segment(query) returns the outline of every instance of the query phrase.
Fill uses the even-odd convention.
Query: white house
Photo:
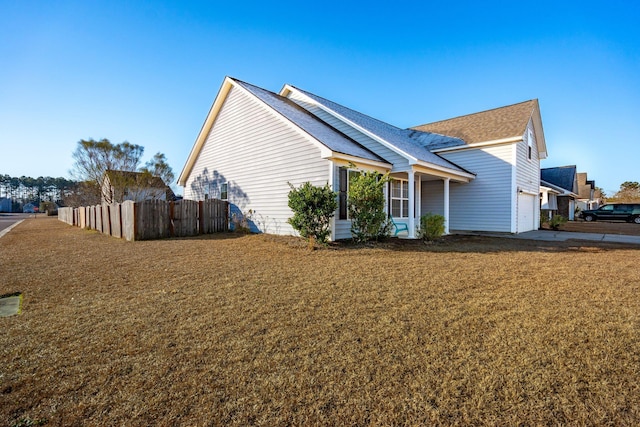
[[[392,178],[386,192],[388,212],[396,223],[408,224],[408,237],[414,237],[420,216],[428,211],[445,215],[447,230],[466,230],[516,233],[537,229],[539,222],[539,160],[547,155],[537,100],[409,129],[401,129],[290,85],[285,85],[278,94],[227,76],[224,81],[178,179],[178,184],[185,187],[184,198],[196,200],[214,197],[228,200],[235,212],[251,213],[252,230],[280,234],[295,234],[286,220],[293,215],[287,206],[289,183],[297,186],[306,181],[316,185],[329,184],[341,195],[332,230],[332,239],[350,238],[350,224],[344,202],[351,168],[389,172]]]

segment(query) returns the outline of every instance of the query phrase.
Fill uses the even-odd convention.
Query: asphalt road
[[[20,221],[29,217],[34,217],[34,214],[14,213],[0,213],[0,234],[4,230],[16,223]]]

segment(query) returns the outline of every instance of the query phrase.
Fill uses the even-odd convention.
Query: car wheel
[[[633,218],[633,222],[637,224],[640,224],[640,216],[636,216]]]
[[[592,215],[585,215],[584,219],[586,222],[590,222],[595,221],[595,217]]]

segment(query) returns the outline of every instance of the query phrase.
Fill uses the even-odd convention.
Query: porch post
[[[444,181],[444,212],[445,224],[444,235],[449,234],[449,215],[450,217],[449,210],[449,190],[450,178],[445,178]]]
[[[415,181],[414,172],[411,168],[408,173],[408,205],[408,215],[409,220],[408,231],[408,238],[415,239]]]
[[[418,175],[417,186],[416,210],[416,217],[418,220],[418,227],[420,227],[420,219],[422,215],[421,212],[422,197],[421,194],[421,177],[422,176]]]

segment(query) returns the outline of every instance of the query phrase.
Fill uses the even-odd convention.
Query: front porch
[[[392,179],[387,188],[385,196],[386,200],[387,213],[397,225],[403,224],[407,225],[407,231],[398,234],[397,237],[415,239],[420,225],[420,217],[429,212],[442,215],[445,219],[445,235],[450,233],[450,189],[452,183],[468,183],[475,177],[471,174],[463,174],[455,175],[445,171],[434,170],[433,168],[414,166],[405,171],[393,171],[389,174]]]

